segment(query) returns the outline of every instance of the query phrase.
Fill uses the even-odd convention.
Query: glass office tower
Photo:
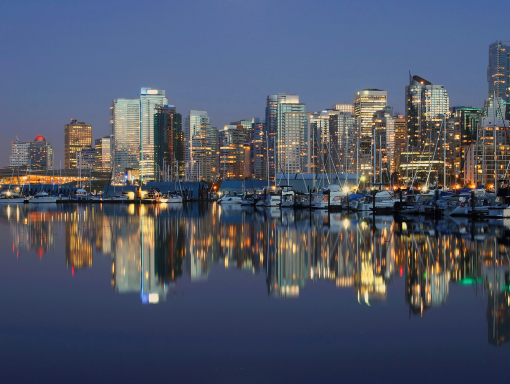
[[[167,105],[169,100],[165,97],[165,92],[166,91],[148,88],[141,88],[140,97],[140,177],[142,181],[155,180],[155,172],[157,167],[155,162],[154,131],[154,117],[157,107]]]
[[[122,98],[113,100],[113,104],[111,107],[111,118],[113,141],[113,157],[114,179],[119,182],[127,170],[139,170],[140,144],[140,99],[126,99]]]
[[[360,130],[361,136],[371,138],[372,136],[373,117],[376,112],[384,109],[387,104],[387,91],[376,89],[365,89],[355,93],[354,104],[355,117],[359,119]]]
[[[489,46],[489,65],[487,71],[487,80],[489,84],[489,98],[498,97],[502,98],[506,103],[510,102],[510,41],[496,41]]]
[[[92,149],[92,126],[76,120],[72,120],[70,124],[66,124],[64,128],[64,147],[65,169],[73,169],[77,168],[77,160],[76,153],[84,149]]]

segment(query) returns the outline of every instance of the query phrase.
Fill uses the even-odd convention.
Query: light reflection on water
[[[72,274],[93,266],[94,255],[100,253],[111,257],[111,285],[118,294],[136,293],[144,304],[162,303],[185,275],[193,282],[206,282],[214,264],[265,276],[267,295],[273,299],[298,299],[303,290],[313,289],[313,283],[320,280],[328,281],[339,289],[352,291],[352,300],[366,307],[388,300],[388,288],[396,278],[404,278],[406,304],[409,308],[409,315],[426,316],[428,309],[447,304],[451,284],[473,285],[475,297],[482,297],[487,304],[488,342],[499,346],[510,339],[510,318],[508,229],[501,223],[472,223],[465,219],[451,219],[434,222],[423,218],[409,218],[396,223],[392,216],[364,216],[302,211],[194,204],[185,206],[175,205],[82,205],[34,207],[26,206],[0,206],[0,220],[9,226],[13,256],[26,257],[34,254],[41,259],[54,248],[56,239],[65,242],[65,264]]]

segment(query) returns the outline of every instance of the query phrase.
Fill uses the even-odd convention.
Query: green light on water
[[[458,281],[458,284],[463,285],[472,285],[477,283],[478,281],[479,280],[481,281],[481,279],[477,279],[471,277],[467,277],[463,279]]]

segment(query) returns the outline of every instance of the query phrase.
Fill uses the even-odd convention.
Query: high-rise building
[[[268,95],[266,107],[266,122],[267,144],[267,148],[269,164],[269,177],[274,179],[276,174],[282,170],[277,170],[278,166],[277,152],[278,140],[278,132],[281,131],[281,117],[282,111],[291,112],[294,110],[297,112],[304,112],[304,104],[299,105],[299,95],[280,93],[275,95]],[[279,104],[295,104],[295,106],[286,106],[285,108],[281,108]]]
[[[230,179],[237,179],[239,180],[244,178],[244,137],[245,133],[243,125],[225,125],[223,130],[219,131],[220,159],[220,167],[219,172],[221,179],[225,180]]]
[[[165,96],[165,91],[149,88],[141,88],[140,95],[140,175],[141,181],[155,180],[156,168],[155,158],[154,131],[154,117],[157,107],[163,106],[168,104],[168,100]]]
[[[66,124],[64,128],[64,155],[65,161],[64,165],[66,169],[73,169],[77,168],[77,159],[76,154],[83,149],[92,149],[92,126],[73,119],[70,124]]]
[[[350,112],[338,112],[334,113],[329,113],[329,135],[330,139],[329,148],[329,155],[330,161],[326,164],[334,164],[334,168],[327,168],[328,173],[357,173],[359,160],[357,147],[359,135],[358,134],[359,130],[357,125],[357,121],[354,114]]]
[[[373,117],[376,112],[382,110],[387,104],[387,91],[376,89],[365,89],[360,91],[356,92],[354,99],[354,105],[355,115],[359,120],[360,133],[362,137],[372,137],[373,125]]]
[[[395,124],[393,116],[393,108],[389,107],[385,107],[384,109],[375,113],[373,119],[374,126],[373,141],[374,143],[373,148],[375,149],[373,161],[374,165],[375,175],[380,183],[390,179],[394,170],[395,158]]]
[[[404,167],[407,175],[422,173],[429,173],[430,163],[439,181],[439,174],[443,174],[444,164],[444,153],[446,121],[449,115],[449,98],[447,90],[441,85],[434,85],[426,79],[415,75],[410,80],[410,84],[405,88],[406,100],[406,125],[409,153],[405,158],[409,158],[409,163],[403,165],[401,161],[401,172]],[[434,180],[427,175],[429,182]]]
[[[254,119],[252,124],[251,137],[250,141],[251,145],[250,152],[250,172],[253,179],[258,180],[263,180],[267,179],[267,164],[266,137],[266,129],[265,124],[258,119]]]
[[[156,180],[162,179],[165,180],[175,180],[183,177],[184,167],[184,136],[182,130],[182,119],[181,114],[177,113],[174,106],[157,106],[154,118],[154,156],[156,167]]]
[[[25,167],[29,166],[33,169],[53,169],[53,149],[51,145],[44,137],[39,135],[35,138],[33,142],[22,142],[16,137],[16,141],[12,142],[11,146],[10,167]]]
[[[395,128],[395,164],[394,171],[398,171],[400,169],[400,165],[402,160],[407,154],[407,139],[405,119],[403,115],[396,114],[393,117]]]
[[[506,103],[510,103],[510,41],[496,41],[489,46],[489,65],[487,69],[487,80],[489,84],[488,98],[500,97]]]
[[[114,170],[114,178],[117,182],[123,179],[123,175],[129,170],[139,170],[140,144],[140,100],[120,98],[121,99],[114,99],[111,108],[111,118],[113,141],[112,149],[113,162],[112,166]]]
[[[95,144],[96,160],[95,169],[100,172],[111,172],[112,168],[112,156],[111,150],[112,140],[112,136],[109,135],[95,140]]]
[[[308,173],[310,170],[310,154],[308,150],[308,146],[310,133],[310,113],[305,112],[305,105],[301,103],[278,103],[278,117],[276,143],[276,169],[277,173]]]
[[[315,174],[320,173],[331,173],[334,166],[332,163],[333,159],[331,155],[330,127],[329,129],[330,119],[330,114],[337,112],[330,110],[324,110],[310,114],[310,162],[310,172]]]
[[[186,158],[185,163],[186,170],[185,172],[186,180],[191,180],[195,181],[204,180],[213,180],[217,174],[217,164],[216,159],[218,139],[217,138],[217,129],[213,127],[206,111],[190,110],[189,114],[186,119],[184,135],[186,144],[185,153]]]

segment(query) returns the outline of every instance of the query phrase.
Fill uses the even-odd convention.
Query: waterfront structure
[[[385,108],[387,104],[387,91],[376,89],[364,89],[355,93],[354,100],[355,115],[360,121],[359,123],[361,138],[372,138],[373,130],[373,117],[376,112]]]
[[[267,179],[267,174],[266,129],[265,123],[260,121],[259,119],[254,118],[253,120],[250,141],[250,173],[253,179],[258,180],[263,180]]]
[[[140,101],[137,99],[118,98],[113,100],[113,104],[110,108],[111,112],[111,119],[113,142],[112,149],[114,180],[118,182],[122,180],[127,171],[131,170],[138,174],[139,167],[140,145]]]
[[[168,104],[168,100],[165,96],[165,90],[160,90],[149,88],[141,88],[140,95],[140,174],[141,182],[146,181],[155,180],[156,168],[155,157],[154,128],[154,117],[157,107],[163,106]]]
[[[95,168],[96,170],[102,172],[112,172],[112,154],[111,147],[113,139],[111,135],[109,135],[95,140],[95,161],[96,159]]]
[[[42,136],[39,135],[35,137],[34,142],[22,142],[17,138],[11,145],[10,167],[25,167],[29,166],[33,169],[53,169],[53,149],[50,143]]]
[[[374,181],[378,179],[379,184],[390,179],[394,169],[395,147],[395,124],[393,116],[393,108],[389,107],[385,107],[384,109],[375,113],[373,119],[373,159]]]
[[[334,104],[332,108],[332,109],[336,111],[354,114],[355,113],[354,108],[354,104],[342,103],[344,104],[340,103],[338,104]]]
[[[217,135],[217,129],[211,125],[211,121],[206,111],[190,110],[186,120],[184,136],[186,144],[185,153],[186,158],[185,163],[185,174],[186,180],[194,181],[207,180],[213,180],[217,175],[217,146],[218,142]]]
[[[92,126],[73,119],[71,123],[64,125],[64,165],[65,169],[77,169],[77,158],[76,153],[84,149],[92,149]]]
[[[243,125],[225,125],[223,129],[219,133],[220,161],[220,167],[219,171],[221,180],[234,179],[244,179],[244,161],[245,159],[244,142],[245,133]]]
[[[167,105],[163,106],[157,106],[154,115],[154,158],[156,170],[155,177],[157,181],[162,178],[167,181],[179,179],[184,177],[184,135],[182,129],[182,115],[176,112],[176,107]]]

